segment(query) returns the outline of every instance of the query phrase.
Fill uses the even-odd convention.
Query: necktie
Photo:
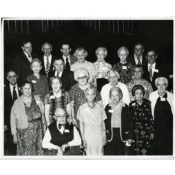
[[[16,87],[14,85],[13,90],[13,100],[14,102],[17,98]]]
[[[46,72],[47,76],[50,70],[50,67],[49,58],[47,58],[46,68]]]
[[[152,65],[150,65],[149,68],[150,79],[152,80]]]
[[[69,62],[67,57],[66,59],[66,69],[68,69],[69,71],[70,67]]]
[[[137,57],[138,63],[138,65],[141,65],[141,58],[139,57]]]
[[[28,58],[30,62],[32,62],[32,58],[31,55],[28,55]]]

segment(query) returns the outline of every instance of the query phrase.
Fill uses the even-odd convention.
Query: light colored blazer
[[[25,111],[25,107],[22,99],[22,96],[20,96],[14,103],[11,110],[10,123],[11,127],[11,131],[12,135],[16,135],[17,129],[17,128],[20,129],[26,129],[28,126],[28,118]],[[39,106],[40,110],[42,114],[42,123],[45,125],[44,107],[44,106],[40,98],[40,97],[35,95],[34,97],[38,106]]]
[[[149,99],[151,102],[151,107],[153,119],[154,119],[154,110],[157,100],[159,97],[158,90],[157,90],[153,92],[152,92],[149,97]],[[172,113],[173,111],[173,94],[167,91],[166,90],[167,94],[167,100],[171,107]]]

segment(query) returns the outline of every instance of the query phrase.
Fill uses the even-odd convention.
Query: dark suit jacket
[[[64,70],[63,71],[61,78],[62,83],[62,87],[65,91],[69,91],[70,89],[76,82],[74,79],[74,73],[72,71]],[[56,75],[55,74],[55,72],[53,72],[52,76]]]
[[[48,74],[48,78],[47,76],[48,80],[50,80],[50,78],[53,74],[54,70],[53,72],[53,65],[55,58],[55,56],[52,56],[51,65],[50,66],[50,70]],[[42,63],[42,68],[40,72],[41,75],[46,75],[44,61],[44,55],[40,57],[40,59]]]
[[[148,62],[147,64],[144,71],[145,72],[143,76],[143,78],[147,80],[149,82],[150,82],[154,91],[158,89],[156,88],[155,84],[155,80],[156,78],[161,76],[165,76],[159,63],[156,63],[155,69],[159,70],[157,71],[159,72],[154,72],[154,73],[151,81],[150,76],[148,68]]]
[[[13,68],[16,73],[17,73],[18,77],[19,84],[22,81],[26,80],[27,76],[28,76],[33,73],[32,72],[32,71],[30,67],[30,63],[26,56],[22,51],[21,53],[14,58],[13,64]],[[32,58],[35,58],[34,54],[33,56],[32,54]]]
[[[78,61],[78,60],[74,55],[70,55],[70,63],[71,65]],[[63,58],[63,56],[61,57]],[[64,60],[65,59],[63,59],[63,60]]]
[[[134,53],[133,55],[131,55],[127,58],[128,62],[129,62],[133,65],[137,65],[136,64],[134,57]],[[142,57],[142,66],[145,67],[146,66],[148,62],[145,56],[143,54]]]

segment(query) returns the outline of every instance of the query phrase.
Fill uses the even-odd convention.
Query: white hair
[[[89,79],[90,76],[88,70],[81,68],[74,71],[74,79],[78,82],[79,75],[83,73],[86,77],[87,75],[87,79]]]
[[[166,77],[159,77],[155,79],[155,85],[157,88],[158,82],[162,80],[163,81],[165,81],[167,87],[168,85],[168,81]]]

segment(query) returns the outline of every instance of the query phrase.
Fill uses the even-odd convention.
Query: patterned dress
[[[62,89],[61,92],[61,96],[59,97],[55,97],[52,91],[48,94],[45,97],[44,104],[48,104],[50,105],[49,110],[49,120],[51,124],[54,120],[53,115],[54,117],[54,113],[57,108],[63,108],[66,112],[67,110],[67,104],[71,103],[70,102],[70,100],[69,93]]]
[[[27,79],[28,81],[32,83],[34,90],[33,94],[35,95],[39,95],[43,103],[44,101],[45,95],[49,92],[48,81],[46,76],[42,75],[41,74],[39,79],[32,74],[33,75],[28,76]]]
[[[152,86],[151,85],[148,81],[144,79],[140,79],[140,81],[134,79],[132,80],[128,83],[127,82],[128,91],[129,89],[130,101],[136,100],[134,98],[134,96],[132,96],[132,88],[136,85],[142,85],[144,88],[145,92],[144,99],[145,97],[148,101],[149,100],[149,96],[151,92],[153,92]]]
[[[115,64],[114,63],[113,69],[117,71],[120,75],[120,82],[124,83],[125,84],[129,82],[130,80],[131,82],[132,76],[132,67],[131,63],[127,62],[126,64],[122,64],[119,62]]]
[[[18,142],[17,147],[17,155],[31,156],[38,155],[43,155],[42,146],[43,130],[41,117],[42,117],[40,109],[35,100],[33,96],[32,99],[32,101],[30,107],[28,106],[24,103],[25,107],[25,109],[28,119],[28,128],[24,129],[17,129],[17,138]]]
[[[112,66],[111,65],[104,61],[101,62],[97,61],[94,63],[95,73],[95,74],[97,81],[97,88],[100,93],[102,86],[108,83],[108,79],[107,74],[110,69],[111,71]]]
[[[86,103],[85,90],[83,90],[78,86],[80,85],[76,84],[75,85],[74,84],[70,90],[69,94],[70,96],[70,100],[73,101],[74,101],[74,117],[77,122],[78,122],[77,119],[77,113],[78,109],[80,106],[81,105],[85,103]],[[98,91],[95,99],[96,102],[101,101],[101,97],[99,92]]]
[[[131,102],[129,106],[131,111],[134,125],[134,128],[133,133],[135,142],[134,145],[134,153],[137,155],[147,155],[151,154],[152,146],[152,140],[150,139],[151,133],[152,135],[154,131],[153,126],[153,119],[151,111],[151,104],[149,100],[143,99],[143,102],[140,106],[136,101]]]

